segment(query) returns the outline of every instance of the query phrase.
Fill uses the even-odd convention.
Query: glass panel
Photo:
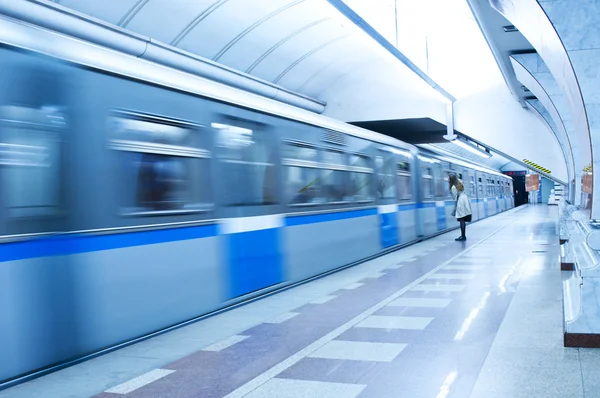
[[[356,201],[369,201],[374,199],[372,192],[372,185],[373,175],[370,173],[353,172],[351,175],[351,183],[350,185],[351,189],[350,196]]]
[[[394,168],[395,168],[394,157],[390,155],[386,155],[385,157],[376,157],[377,176],[378,180],[377,186],[378,196],[381,199],[396,199],[395,187]]]
[[[241,206],[264,205],[277,204],[276,185],[276,180],[274,140],[269,138],[268,132],[263,130],[244,128],[236,126],[214,123],[212,125],[217,131],[217,145],[224,172],[223,182],[228,189],[227,195],[224,199],[227,205]]]
[[[127,188],[123,190],[124,200],[121,207],[124,213],[129,214],[168,211],[197,211],[205,209],[210,200],[210,185],[207,152],[199,148],[200,134],[191,127],[178,126],[169,120],[155,119],[149,116],[147,120],[142,120],[144,116],[131,114],[111,118],[112,134],[114,138],[111,142],[111,148],[121,151],[119,171],[122,185]]]
[[[297,160],[314,162],[318,161],[317,153],[318,153],[316,148],[306,145],[299,144],[293,143],[284,143],[282,151],[282,157],[286,159],[293,160]]]
[[[346,162],[344,160],[344,154],[341,152],[329,150],[324,150],[323,153],[323,163],[328,164],[326,165],[341,166],[343,167],[346,166]]]
[[[433,179],[429,178],[424,178],[422,179],[423,191],[423,195],[424,199],[429,199],[433,198]]]
[[[13,217],[37,217],[55,214],[60,209],[61,183],[61,151],[62,129],[65,122],[61,114],[50,110],[43,110],[23,107],[7,106],[0,109],[0,167],[3,193],[8,214]]]
[[[372,167],[370,163],[370,159],[366,156],[352,154],[349,156],[350,160],[350,166],[355,167],[365,168],[368,169],[372,169]]]
[[[312,168],[291,166],[287,166],[286,169],[285,181],[287,186],[289,202],[291,204],[297,204],[322,203],[323,201],[321,196],[319,176],[320,170],[316,168]]]
[[[349,200],[347,196],[347,184],[346,184],[348,172],[337,170],[322,170],[323,180],[322,192],[327,202],[337,202]]]
[[[312,167],[286,166],[284,170],[284,182],[286,185],[288,204],[314,204],[323,202],[321,195],[319,178],[320,170]],[[318,160],[318,149],[307,145],[292,143],[284,143],[282,149],[283,158],[290,160],[297,160],[310,162],[315,164]]]
[[[407,162],[399,162],[398,165],[398,172],[410,173],[410,164]]]
[[[412,192],[411,177],[410,175],[402,174],[403,175],[398,175],[398,185],[399,199],[402,200],[408,200],[412,198]]]

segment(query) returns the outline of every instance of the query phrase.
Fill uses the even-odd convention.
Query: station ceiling
[[[357,87],[357,93],[367,89],[403,95],[420,96],[440,100],[438,92],[363,30],[328,1],[320,0],[279,0],[259,1],[237,0],[170,0],[166,1],[138,0],[51,0],[56,4],[118,27],[152,39],[177,49],[218,63],[325,103],[334,98],[339,87],[366,81],[366,77],[375,75],[379,78],[370,81],[370,87]]]

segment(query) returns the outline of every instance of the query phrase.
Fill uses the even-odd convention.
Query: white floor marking
[[[238,388],[223,398],[242,398],[266,383],[285,370],[289,368],[310,354],[353,327],[398,298],[428,278],[428,277],[467,253],[489,238],[516,221],[515,219],[500,227],[477,243],[470,247],[462,251],[455,256],[426,273],[411,283],[372,307],[366,310],[349,321],[297,352]],[[284,398],[280,395],[275,395],[279,398]],[[310,394],[304,396],[315,396]]]
[[[151,383],[164,377],[170,374],[175,372],[174,370],[160,369],[156,369],[133,379],[105,391],[107,393],[124,395],[132,392]]]
[[[358,396],[367,385],[325,382],[301,380],[273,378],[265,383],[255,390],[246,395],[246,398],[295,398],[304,397],[335,398],[354,398]]]
[[[282,323],[286,321],[295,317],[295,316],[299,315],[299,313],[289,312],[290,313],[285,313],[280,315],[265,322],[265,323],[278,324]]]
[[[416,291],[433,292],[431,291],[446,292],[458,292],[462,291],[465,287],[465,285],[449,284],[439,284],[421,284],[414,286],[411,290]]]
[[[202,351],[211,351],[216,352],[221,351],[234,345],[248,338],[250,336],[235,335],[220,341],[202,349]]]
[[[386,269],[398,269],[404,266],[405,266],[405,264],[399,263],[397,264],[386,267]]]
[[[436,280],[443,279],[443,280],[450,279],[455,279],[468,280],[473,279],[475,275],[474,274],[460,273],[437,273],[431,276],[427,279],[438,279]]]
[[[346,286],[342,289],[349,290],[353,290],[361,286],[363,286],[363,283],[353,283],[351,284]]]
[[[448,265],[443,269],[448,270],[463,270],[468,271],[475,270],[479,270],[483,268],[483,266],[475,265]]]
[[[391,362],[406,348],[407,344],[399,343],[383,343],[371,342],[349,341],[333,340],[307,356],[309,357],[316,358],[347,360],[381,362]]]
[[[434,318],[430,317],[393,316],[378,316],[372,315],[360,322],[354,327],[361,328],[390,329],[417,330],[424,330]]]
[[[332,296],[326,295],[310,302],[310,304],[323,304],[337,297],[338,296]]]
[[[417,258],[413,257],[409,258],[407,258],[400,261],[402,262],[413,262],[417,260]]]
[[[389,306],[410,307],[436,308],[444,308],[451,303],[451,299],[435,298],[408,298],[400,297],[389,304]]]
[[[365,277],[371,279],[376,279],[381,277],[385,275],[385,273],[383,272],[377,272]]]

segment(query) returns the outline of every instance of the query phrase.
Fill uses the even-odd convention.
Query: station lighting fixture
[[[489,158],[492,156],[488,149],[479,145],[475,143],[469,142],[459,137],[457,138],[451,141],[451,142],[472,153],[485,158]]]

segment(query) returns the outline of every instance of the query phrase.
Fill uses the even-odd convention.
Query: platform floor
[[[454,242],[456,232],[444,235],[253,303],[2,392],[0,398],[136,397],[229,397],[268,398],[307,397],[331,398],[374,397],[447,398],[600,397],[600,350],[562,348],[562,276],[559,268],[556,207],[539,206],[519,208],[468,226],[466,243]]]

